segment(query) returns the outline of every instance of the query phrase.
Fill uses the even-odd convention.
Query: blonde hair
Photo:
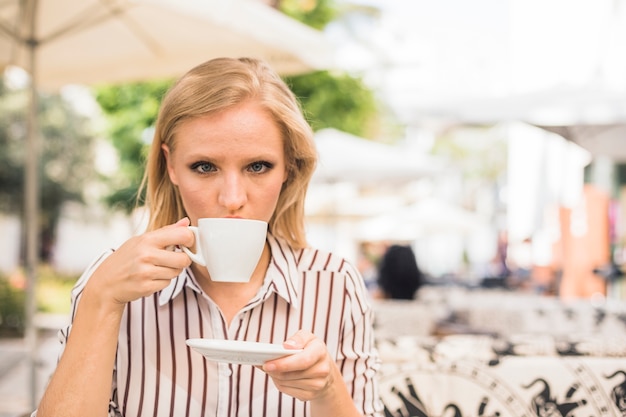
[[[216,58],[203,63],[190,70],[172,86],[163,99],[157,120],[153,139],[141,188],[146,190],[146,204],[149,210],[148,230],[153,230],[175,222],[187,215],[177,188],[170,181],[161,145],[165,144],[173,150],[176,146],[176,132],[179,125],[188,119],[216,113],[248,100],[255,100],[272,116],[282,135],[288,177],[282,187],[275,212],[269,222],[268,231],[274,235],[285,239],[295,248],[307,247],[304,220],[304,202],[308,186],[317,162],[317,156],[312,129],[305,119],[297,98],[277,73],[261,60],[249,58]]]

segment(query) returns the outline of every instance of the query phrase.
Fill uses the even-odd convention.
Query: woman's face
[[[267,112],[251,100],[214,115],[187,120],[178,127],[174,139],[176,144],[173,151],[166,145],[162,145],[167,164],[169,177],[173,184],[178,187],[185,209],[193,225],[201,217],[236,217],[261,220],[268,222],[274,213],[282,185],[287,177],[286,165],[282,139],[279,129]]]

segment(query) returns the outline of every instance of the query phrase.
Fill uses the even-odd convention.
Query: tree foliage
[[[151,139],[147,130],[155,123],[162,96],[170,85],[173,80],[159,80],[148,82],[141,82],[118,85],[101,86],[94,89],[96,100],[109,121],[108,134],[119,155],[120,161],[120,166],[118,174],[109,179],[111,189],[115,190],[106,199],[107,205],[129,211],[133,209],[137,200],[137,191],[142,177],[147,147]]]
[[[375,124],[378,114],[378,104],[372,91],[358,78],[346,74],[338,73],[334,74],[327,71],[321,71],[312,73],[289,77],[285,79],[300,101],[306,116],[315,131],[330,127],[360,136],[370,136],[369,131]]]
[[[360,77],[340,71],[318,71],[294,76],[286,77],[286,81],[299,99],[306,114],[314,130],[330,127],[360,136],[367,137],[376,136],[382,123],[381,118],[385,112],[374,93],[363,81]],[[320,30],[340,16],[340,9],[334,0],[277,0],[277,8],[287,15],[316,29]]]
[[[330,22],[335,19],[338,12],[333,0],[280,0],[278,3],[278,9],[287,15],[316,29],[321,30]]]

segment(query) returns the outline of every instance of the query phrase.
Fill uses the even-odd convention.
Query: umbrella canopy
[[[435,198],[428,198],[418,202],[363,221],[358,226],[357,237],[363,240],[390,240],[411,241],[420,237],[438,235],[465,235],[479,230],[489,224],[487,220],[479,214]]]
[[[393,183],[404,183],[441,172],[443,165],[437,160],[421,153],[365,139],[340,131],[330,128],[316,132],[315,139],[319,155],[319,165],[313,177],[313,182],[351,182],[362,185],[387,185]]]
[[[8,0],[0,3],[0,65],[17,65],[31,72],[40,88],[54,88],[69,83],[113,82],[162,77],[178,76],[198,63],[215,56],[250,56],[264,58],[284,75],[330,67],[330,49],[324,37],[318,32],[257,1],[251,0],[21,0]],[[34,50],[35,67],[30,61],[30,47]]]
[[[557,134],[579,145],[590,152],[594,156],[602,156],[607,157],[616,162],[622,163],[626,163],[626,126],[626,122],[621,123],[595,124],[551,125],[536,125],[543,129]]]

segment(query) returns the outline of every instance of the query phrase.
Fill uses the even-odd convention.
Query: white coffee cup
[[[235,218],[199,218],[197,226],[189,226],[195,235],[196,254],[186,247],[181,247],[192,260],[198,264],[206,267],[212,281],[227,282],[248,282],[259,261],[266,241],[267,229],[267,222],[258,220]]]

